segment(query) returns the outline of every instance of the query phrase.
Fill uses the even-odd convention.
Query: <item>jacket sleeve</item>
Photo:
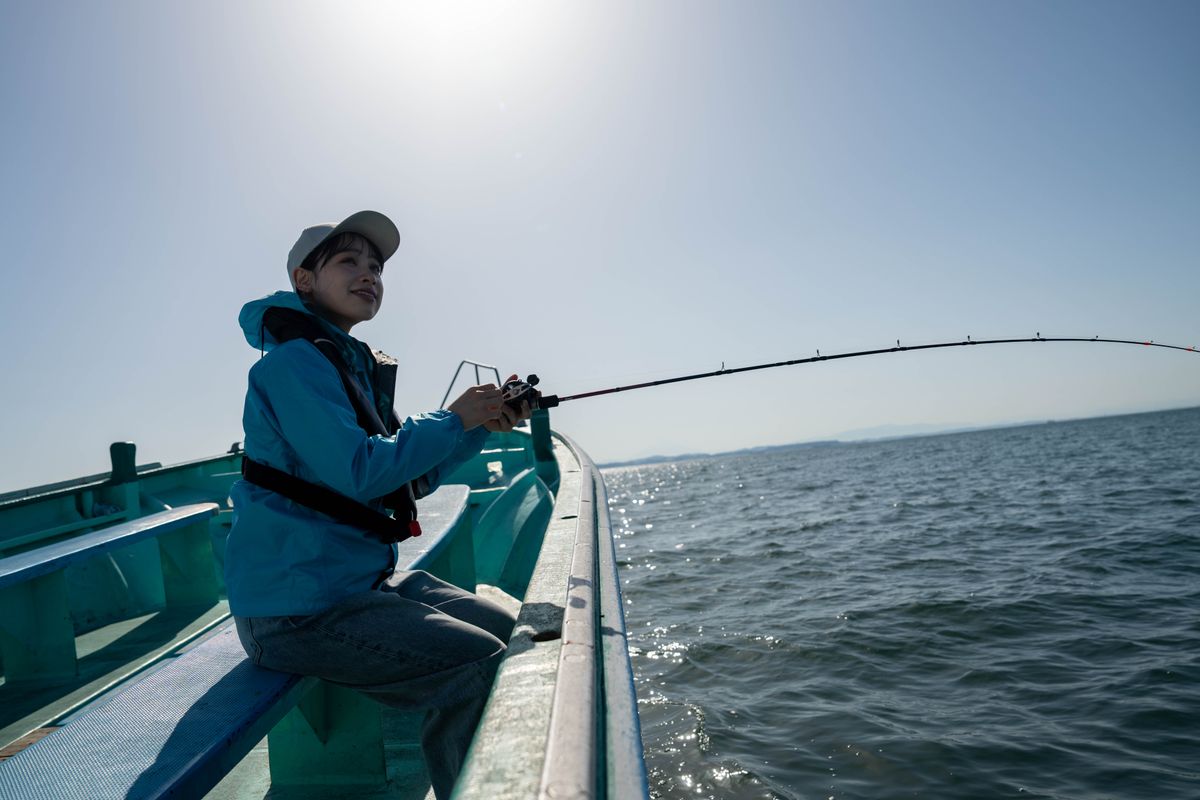
[[[280,346],[250,369],[250,391],[256,394],[268,418],[273,418],[281,437],[295,454],[303,471],[337,492],[364,503],[387,494],[416,477],[425,474],[453,454],[463,438],[462,420],[452,412],[440,411],[408,418],[392,436],[368,435],[357,423],[356,415],[334,366],[309,342],[298,340]],[[287,470],[294,465],[280,465]]]
[[[489,433],[483,426],[479,426],[464,434],[461,441],[452,453],[425,476],[428,486],[427,493],[436,490],[451,473],[464,463],[481,452]]]

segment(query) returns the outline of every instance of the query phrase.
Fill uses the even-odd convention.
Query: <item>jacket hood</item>
[[[377,351],[318,316],[294,291],[277,291],[271,295],[246,303],[239,314],[239,322],[249,346],[264,352],[271,350],[280,343],[265,324],[264,317],[270,308],[282,308],[309,315],[318,322],[340,349],[344,361],[359,377],[364,386],[370,386],[381,420],[394,421],[392,405],[398,368],[396,360],[381,351]]]
[[[307,314],[320,321],[330,334],[341,338],[334,339],[344,345],[357,341],[343,331],[322,319],[308,307],[294,291],[278,291],[270,295],[247,303],[242,308],[238,319],[248,344],[255,349],[268,351],[278,344],[271,332],[264,328],[263,319],[266,310],[273,307],[287,308]]]

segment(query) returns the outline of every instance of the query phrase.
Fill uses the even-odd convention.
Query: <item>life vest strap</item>
[[[332,502],[320,501],[328,508],[353,509],[355,522],[341,514],[327,511],[322,506],[316,509],[369,531],[386,532],[383,541],[397,542],[420,533],[416,500],[430,493],[428,476],[421,476],[378,499],[385,507],[393,509],[399,521],[335,492],[303,481],[287,473],[265,478],[280,486],[292,486],[293,494],[280,493],[301,504],[315,507],[304,499],[327,493],[334,498]],[[382,419],[371,398],[355,378],[337,346],[327,335],[313,316],[293,309],[274,307],[266,310],[263,318],[264,326],[279,343],[298,338],[307,340],[321,352],[337,371],[359,425],[367,435],[392,435],[401,426],[393,410],[389,415],[389,424]],[[402,534],[388,523],[408,526]],[[251,482],[273,489],[255,480],[246,478]],[[380,522],[376,517],[384,519],[389,523]],[[265,476],[261,470],[256,475]],[[375,516],[365,516],[363,511]]]
[[[385,543],[396,543],[421,534],[414,512],[411,519],[405,520],[396,519],[330,489],[304,480],[242,455],[242,477],[248,482],[277,493],[301,505],[325,514],[339,521],[362,530],[373,538]]]

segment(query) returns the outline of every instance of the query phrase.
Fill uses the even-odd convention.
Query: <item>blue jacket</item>
[[[479,452],[488,434],[482,426],[464,434],[460,417],[445,410],[408,417],[393,436],[369,435],[359,425],[337,370],[313,344],[300,338],[278,344],[261,323],[267,307],[282,306],[312,313],[294,292],[282,291],[245,305],[238,318],[250,346],[267,352],[250,370],[243,418],[246,456],[367,504],[424,475],[434,489],[448,472]],[[230,490],[235,513],[226,548],[225,573],[231,614],[244,617],[305,615],[320,612],[352,594],[370,589],[395,566],[396,547],[369,537],[361,531],[241,479]],[[323,320],[319,321],[342,350],[352,372],[379,407],[390,413],[392,387],[380,378],[379,361],[366,345]]]

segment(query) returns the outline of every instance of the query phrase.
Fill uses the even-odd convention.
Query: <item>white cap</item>
[[[400,235],[394,223],[386,216],[376,211],[364,210],[351,215],[340,223],[329,223],[317,225],[304,229],[289,253],[287,261],[287,268],[289,280],[295,289],[293,273],[313,251],[329,238],[342,233],[349,232],[360,234],[373,244],[379,250],[384,262],[391,257],[399,247]]]

